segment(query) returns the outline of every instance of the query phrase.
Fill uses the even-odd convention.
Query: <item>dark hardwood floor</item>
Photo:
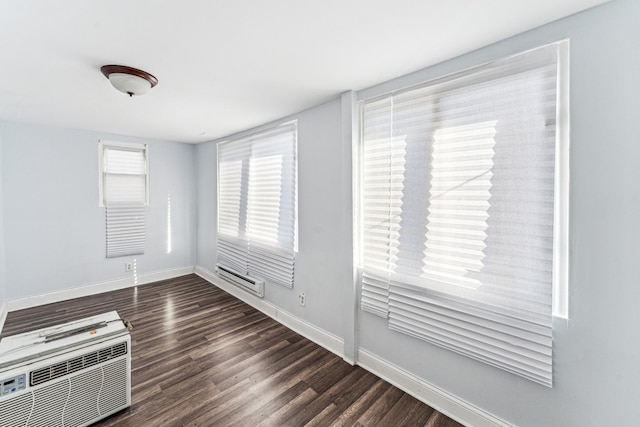
[[[195,275],[188,276],[9,313],[1,336],[33,330],[114,310],[132,322],[132,406],[95,425],[100,426],[362,426],[410,426],[453,427],[459,424],[360,367],[352,367],[340,358]]]

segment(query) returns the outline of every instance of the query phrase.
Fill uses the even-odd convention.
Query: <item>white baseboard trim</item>
[[[124,278],[102,282],[54,292],[13,300],[7,302],[8,311],[14,311],[46,304],[97,294],[120,289],[141,285],[157,281],[169,279],[193,273],[194,266],[184,267],[164,270],[137,275],[137,277],[131,276]]]
[[[363,349],[358,349],[358,365],[371,372],[395,386],[432,407],[442,413],[466,426],[472,427],[511,427],[512,425],[488,412],[475,406],[440,388],[427,382]]]
[[[274,305],[243,290],[223,279],[204,267],[196,266],[195,271],[197,275],[230,294],[253,307],[287,327],[335,354],[342,358],[344,355],[344,341],[330,333],[307,322],[300,318],[282,310]]]
[[[5,323],[7,317],[8,311],[8,306],[6,301],[2,301],[1,303],[0,301],[0,333],[1,333]]]
[[[138,275],[137,282],[131,277],[102,282],[80,287],[0,303],[0,332],[4,324],[8,312],[61,301],[81,297],[173,278],[193,273],[253,307],[282,324],[342,358],[345,358],[343,340],[318,327],[282,310],[276,306],[245,291],[226,281],[204,267],[198,266],[185,267],[165,270]],[[480,427],[512,427],[509,423],[427,382],[363,349],[357,349],[357,364],[453,419],[467,426]],[[354,362],[344,359],[350,363]]]

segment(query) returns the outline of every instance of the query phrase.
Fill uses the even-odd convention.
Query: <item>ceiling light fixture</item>
[[[113,87],[122,92],[127,94],[131,97],[134,95],[142,95],[146,93],[152,88],[157,85],[158,81],[156,77],[144,71],[131,67],[119,65],[106,65],[101,67],[102,72],[109,80]]]

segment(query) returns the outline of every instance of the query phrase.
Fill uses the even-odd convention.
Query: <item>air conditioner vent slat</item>
[[[83,363],[84,367],[89,367],[94,365],[98,363],[97,354],[96,352],[92,352],[94,353],[90,353],[83,356]]]
[[[77,357],[52,365],[40,368],[30,373],[30,382],[31,386],[42,384],[70,373],[79,371],[120,356],[127,354],[127,346],[125,341],[116,345],[85,354],[81,357]]]
[[[84,367],[83,363],[83,359],[82,357],[78,357],[70,360],[67,363],[67,368],[69,373],[72,373],[82,369]]]
[[[113,357],[118,357],[126,354],[127,352],[127,348],[126,343],[122,343],[112,347],[113,351]]]
[[[50,376],[53,380],[53,378],[58,378],[67,374],[67,361],[54,365],[51,366]]]

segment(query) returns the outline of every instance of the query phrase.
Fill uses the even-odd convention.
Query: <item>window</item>
[[[217,263],[239,273],[293,288],[294,277],[295,253],[297,249],[296,231],[297,227],[297,122],[291,122],[270,130],[242,139],[219,143],[218,148],[218,234]]]
[[[140,254],[144,254],[145,234],[145,207],[149,201],[148,149],[146,145],[140,144],[130,144],[101,141],[99,145],[100,161],[100,205],[105,207],[106,217],[106,254],[108,258]]]
[[[566,108],[559,83],[566,41],[510,57],[425,84],[364,101],[361,106],[362,132],[360,152],[359,233],[362,310],[387,318],[389,328],[476,359],[546,385],[552,385],[552,310],[554,293],[563,292],[566,281],[566,239],[566,161],[565,124]]]

